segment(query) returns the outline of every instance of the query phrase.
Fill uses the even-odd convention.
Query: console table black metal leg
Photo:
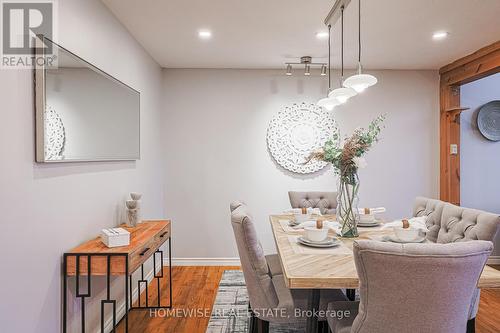
[[[81,299],[81,332],[85,333],[86,329],[86,317],[85,304],[86,298],[91,298],[92,257],[105,257],[106,263],[106,298],[101,301],[101,330],[104,330],[105,308],[106,304],[111,304],[113,312],[113,327],[112,332],[115,332],[117,325],[117,301],[111,298],[111,261],[113,257],[123,257],[125,261],[125,274],[124,278],[125,298],[125,313],[123,319],[125,322],[125,332],[128,333],[128,311],[135,309],[157,309],[159,308],[168,309],[172,308],[172,291],[171,238],[168,238],[169,246],[169,306],[161,306],[161,287],[160,279],[164,278],[163,269],[163,250],[157,250],[153,255],[154,267],[153,276],[157,278],[158,296],[158,301],[157,306],[149,306],[148,293],[148,282],[144,277],[144,268],[141,264],[141,280],[138,281],[138,306],[133,308],[132,278],[132,274],[129,270],[128,253],[109,253],[105,254],[87,253],[65,253],[63,256],[63,287],[62,294],[63,298],[62,329],[63,333],[67,333],[67,326],[68,318],[67,314],[68,308],[68,279],[70,275],[68,273],[68,257],[74,257],[75,261],[75,285],[76,292],[75,297]],[[80,289],[80,280],[83,274],[80,269],[81,263],[81,258],[87,258],[87,267],[86,271],[87,285],[86,292],[82,293]],[[141,288],[140,287],[141,283],[145,283],[146,299],[146,306],[141,306],[140,301]],[[160,273],[156,275],[156,254],[160,253],[161,266]]]
[[[171,238],[170,236],[168,241],[169,243],[169,284],[169,298],[170,304],[169,302],[169,307],[172,308],[173,297],[172,294],[172,266],[171,259],[172,261],[171,244]]]
[[[161,283],[160,279],[165,278],[164,273],[163,258],[164,260],[163,252],[162,250],[158,250],[153,253],[153,279],[157,279],[157,296],[158,298],[156,306],[150,306],[148,301],[149,297],[148,288],[148,279],[145,278],[144,273],[144,263],[141,267],[141,278],[138,282],[138,288],[137,305],[135,306],[132,305],[133,301],[132,299],[133,295],[132,290],[132,273],[130,276],[130,310],[143,309],[172,309],[172,276],[171,253],[171,238],[168,239],[169,247],[169,251],[168,255],[169,261],[169,304],[165,306],[162,306],[161,301]],[[141,284],[145,284],[145,298],[146,296],[145,306],[141,306]],[[160,258],[161,262],[159,273],[157,275],[156,268],[157,254],[160,254]]]
[[[475,331],[475,317],[473,318],[468,320],[467,325],[466,332],[469,333],[474,333]]]
[[[129,304],[128,285],[129,268],[128,255],[127,255],[125,259],[125,277],[124,275],[125,292],[125,333],[128,333],[128,313],[130,310]]]
[[[105,257],[106,263],[106,299],[101,300],[101,331],[104,331],[105,304],[111,304],[113,309],[113,327],[112,332],[115,332],[117,324],[116,307],[116,300],[111,299],[111,259],[114,257],[124,257],[125,263],[125,312],[124,316],[125,322],[125,332],[128,332],[128,278],[128,254],[119,253],[107,254],[79,253],[75,254],[67,253],[63,255],[63,312],[62,316],[63,326],[63,333],[67,332],[67,310],[68,303],[67,298],[68,280],[69,276],[68,271],[68,257],[75,257],[75,285],[76,293],[75,297],[81,299],[81,332],[85,333],[86,329],[86,322],[85,299],[91,297],[92,257]],[[86,273],[87,281],[87,289],[85,293],[80,293],[80,277],[81,273],[80,266],[81,257],[87,258],[87,269]]]
[[[85,308],[85,298],[92,296],[91,295],[91,261],[92,255],[76,255],[76,273],[75,271],[76,277],[76,297],[81,299],[81,323],[82,333],[86,332],[85,331],[85,313],[86,315]],[[87,293],[80,293],[80,257],[87,257]]]
[[[63,333],[66,333],[67,329],[66,325],[67,319],[67,277],[68,279],[67,270],[67,256],[65,253],[63,256],[63,288],[62,292],[63,300],[63,310],[62,317],[63,325],[62,329]]]

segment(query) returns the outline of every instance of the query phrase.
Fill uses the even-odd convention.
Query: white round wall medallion
[[[45,135],[44,142],[44,152],[46,160],[61,160],[64,158],[63,154],[65,143],[66,138],[64,125],[61,118],[57,112],[51,106],[47,106],[44,113],[44,124],[45,128],[44,131]]]
[[[315,150],[323,146],[326,141],[331,138],[334,133],[338,133],[337,125],[330,112],[325,111],[314,104],[300,103],[302,104],[294,104],[289,107],[285,107],[274,116],[269,125],[267,133],[267,142],[269,151],[277,163],[287,170],[297,173],[304,174],[317,172],[326,166],[326,162],[313,160],[305,164],[309,155]]]

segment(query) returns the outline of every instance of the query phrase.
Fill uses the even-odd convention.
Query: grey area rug
[[[226,270],[221,279],[209,322],[206,333],[244,333],[248,332],[249,315],[248,310],[248,295],[242,271],[238,270]],[[287,325],[270,323],[270,332],[275,333],[294,333],[305,332],[305,325],[300,325],[294,324],[294,328]]]

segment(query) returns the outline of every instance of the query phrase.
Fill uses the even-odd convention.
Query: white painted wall
[[[229,202],[238,199],[246,201],[252,209],[260,238],[267,251],[274,251],[274,245],[267,215],[289,207],[287,190],[336,190],[336,182],[332,170],[326,169],[314,175],[300,176],[285,171],[275,164],[267,150],[266,132],[269,121],[281,107],[297,102],[315,102],[326,92],[326,80],[321,77],[285,76],[281,70],[168,70],[163,71],[163,89],[164,99],[163,128],[165,132],[163,146],[167,164],[165,195],[166,212],[175,222],[174,257],[181,258],[237,257],[237,252],[230,223]],[[388,207],[387,217],[409,216],[415,195],[438,197],[438,91],[438,74],[434,71],[376,71],[379,83],[334,112],[343,133],[350,133],[356,127],[366,125],[379,114],[388,113],[387,127],[382,134],[382,140],[367,156],[369,167],[360,173],[362,185],[360,192],[361,205]]]
[[[477,126],[477,116],[480,106],[494,100],[500,100],[500,74],[496,74],[461,86],[461,105],[471,108],[461,114],[461,145],[460,149],[461,161],[461,205],[500,214],[500,142],[493,142],[486,139],[481,135]],[[496,236],[494,256],[500,256],[500,234]]]
[[[136,162],[54,164],[48,165],[34,163],[34,116],[32,71],[23,70],[0,70],[0,93],[2,124],[0,135],[0,210],[1,214],[0,251],[0,266],[3,272],[13,272],[0,276],[0,319],[2,332],[51,333],[60,332],[61,296],[61,260],[63,252],[96,235],[102,228],[116,225],[120,220],[124,200],[130,191],[143,192],[143,217],[155,218],[164,217],[163,181],[165,174],[160,148],[162,144],[160,138],[162,125],[160,121],[161,103],[161,69],[99,0],[65,0],[59,2],[59,43],[65,47],[141,92],[141,160]]]
[[[279,108],[294,102],[314,102],[325,92],[326,84],[322,78],[284,77],[282,71],[263,70],[165,70],[162,75],[160,68],[98,0],[65,0],[59,2],[59,43],[65,47],[141,92],[141,160],[136,162],[77,163],[43,165],[34,162],[34,116],[32,72],[23,70],[0,70],[0,96],[3,128],[0,132],[0,210],[2,214],[2,230],[0,234],[1,268],[14,274],[0,276],[0,321],[4,332],[58,332],[60,328],[61,300],[61,257],[63,252],[96,235],[101,228],[117,225],[123,214],[123,202],[130,191],[144,192],[143,212],[144,218],[174,217],[174,253],[176,257],[233,257],[237,255],[229,220],[229,201],[236,199],[246,200],[254,211],[259,233],[268,252],[274,247],[267,219],[268,214],[288,207],[287,190],[335,190],[336,183],[330,169],[308,176],[292,175],[277,167],[267,151],[265,139],[268,122]],[[408,215],[415,195],[437,196],[438,160],[437,139],[438,79],[436,71],[384,71],[376,73],[381,83],[335,111],[343,132],[350,132],[354,127],[366,124],[379,113],[388,112],[389,117],[382,141],[368,156],[369,168],[362,171],[361,205],[386,205],[391,217]]]

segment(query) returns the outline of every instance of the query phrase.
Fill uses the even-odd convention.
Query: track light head
[[[311,74],[310,71],[310,65],[308,64],[305,65],[305,70],[304,75],[309,76]]]
[[[322,65],[321,70],[321,76],[326,76],[327,74],[327,67],[326,65]]]

